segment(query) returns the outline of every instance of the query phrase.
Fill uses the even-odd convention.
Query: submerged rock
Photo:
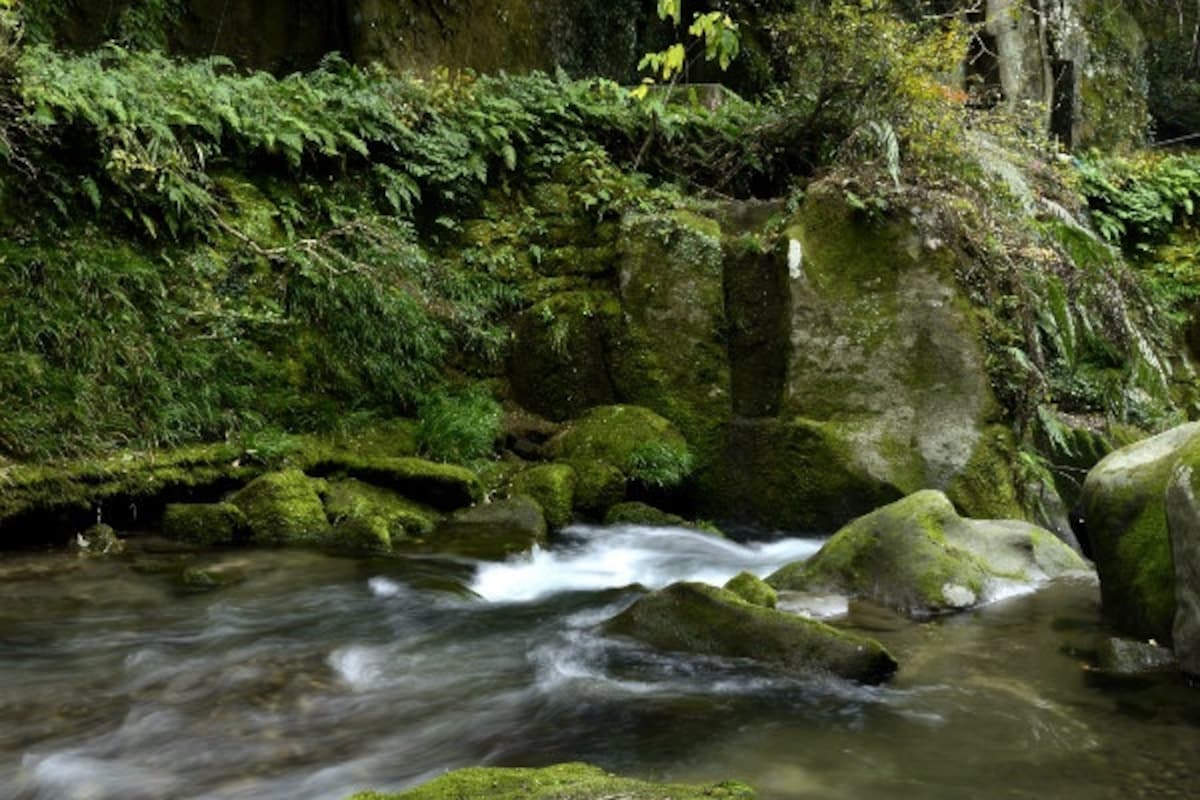
[[[567,464],[543,464],[526,469],[514,477],[511,482],[511,494],[529,496],[539,504],[545,513],[547,522],[552,529],[560,529],[571,523],[575,498],[577,479],[576,470]]]
[[[898,663],[879,643],[802,617],[751,604],[734,592],[700,583],[677,583],[639,599],[633,605],[604,624],[604,633],[634,639],[657,649],[701,655],[748,659],[792,672],[802,673],[827,672],[846,678],[871,683],[881,682],[894,673]]]
[[[438,526],[431,538],[431,543],[437,552],[455,554],[475,558],[500,560],[512,555],[530,550],[533,546],[546,544],[547,526],[544,514],[538,504],[528,497],[520,496],[481,505],[455,513]]]
[[[1097,661],[1097,668],[1104,673],[1115,676],[1136,676],[1173,671],[1178,667],[1171,650],[1151,642],[1143,642],[1113,637],[1106,640],[1099,650]]]
[[[778,598],[776,590],[764,581],[751,573],[743,571],[729,580],[724,587],[728,591],[732,592],[751,604],[773,609],[777,606]]]
[[[758,795],[749,787],[740,783],[730,782],[701,786],[658,784],[618,777],[586,764],[574,763],[535,769],[501,768],[470,768],[454,771],[419,787],[396,794],[366,792],[354,795],[350,800],[754,800]]]
[[[269,474],[257,478],[232,497],[231,502],[244,513],[251,543],[262,545],[322,544],[331,532],[320,493],[325,490],[326,482],[308,477],[302,472],[293,469]]]
[[[910,615],[921,616],[969,608],[984,600],[988,583],[997,580],[1030,582],[1089,568],[1083,560],[1050,532],[1027,523],[1015,521],[971,520],[960,517],[944,493],[928,490],[917,493],[853,521],[838,532],[813,558],[786,566],[766,579],[776,589],[812,592],[834,592],[867,599]]]
[[[163,535],[168,538],[202,546],[217,546],[234,544],[247,530],[247,519],[241,509],[232,503],[192,503],[188,504],[169,504],[164,511],[162,522]]]
[[[107,524],[98,523],[77,534],[74,543],[74,547],[80,555],[91,557],[119,555],[125,552],[125,544],[117,535],[115,530]]]
[[[1179,530],[1182,549],[1186,552],[1193,537],[1183,533],[1191,527],[1192,513],[1188,476],[1176,469],[1185,470],[1191,465],[1200,465],[1200,423],[1190,423],[1117,450],[1100,461],[1086,477],[1081,496],[1088,537],[1100,580],[1104,613],[1131,635],[1171,643],[1176,612],[1176,569],[1168,527],[1167,490],[1174,477],[1179,478],[1171,494],[1174,519]],[[1183,570],[1190,570],[1185,555]],[[1198,585],[1187,578],[1196,592]]]

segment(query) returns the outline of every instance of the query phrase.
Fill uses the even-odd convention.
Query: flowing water
[[[1107,798],[1200,796],[1200,692],[1173,680],[1103,683],[1082,668],[1104,635],[1094,580],[1067,580],[1001,600],[972,613],[914,624],[889,615],[823,598],[791,601],[836,615],[888,644],[903,666],[894,680],[884,687],[865,687],[827,678],[788,678],[744,664],[668,656],[599,637],[594,626],[634,600],[642,589],[688,578],[720,583],[743,569],[763,575],[815,551],[820,542],[798,539],[743,546],[678,529],[576,528],[555,549],[501,564],[425,559],[344,559],[282,551],[195,555],[148,551],[119,561],[83,561],[65,554],[0,556],[0,798],[127,800],[146,798],[339,798],[361,788],[402,789],[453,768],[478,764],[536,766],[579,759],[630,775],[674,782],[739,778],[756,785],[765,798]],[[178,580],[185,565],[239,580],[215,591],[188,593]]]

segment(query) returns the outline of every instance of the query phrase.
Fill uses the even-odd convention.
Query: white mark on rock
[[[789,243],[788,260],[788,267],[790,276],[792,280],[800,280],[804,278],[803,265],[803,252],[801,242],[795,239],[791,239]]]

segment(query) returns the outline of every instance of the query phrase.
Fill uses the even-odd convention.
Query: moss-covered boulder
[[[742,572],[732,578],[725,584],[724,588],[740,597],[748,603],[774,609],[778,599],[776,590],[762,579],[749,572]]]
[[[572,423],[549,444],[551,453],[558,459],[570,463],[602,462],[616,468],[628,479],[653,486],[668,487],[677,485],[689,475],[693,467],[693,459],[688,443],[672,423],[649,409],[628,405],[594,407]]]
[[[235,544],[247,531],[247,520],[241,509],[232,503],[189,503],[185,504],[170,504],[165,508],[162,521],[162,532],[166,537],[202,546],[218,546]]]
[[[521,315],[514,326],[514,336],[507,371],[515,399],[523,406],[550,419],[561,421],[577,415],[592,406],[612,404],[616,396],[608,371],[608,348],[621,315],[621,308],[614,294],[597,291],[573,291],[556,294],[536,304]]]
[[[575,507],[581,514],[594,519],[602,519],[610,508],[622,502],[626,492],[626,477],[618,468],[606,462],[597,460],[575,460],[571,464],[577,475],[575,498]]]
[[[610,370],[618,396],[624,401],[647,407],[674,423],[694,449],[697,462],[703,469],[714,461],[721,447],[721,431],[732,415],[731,373],[726,345],[727,326],[721,228],[717,222],[684,210],[664,214],[632,215],[623,220],[619,241],[619,280],[622,321],[611,353]]]
[[[1200,676],[1200,436],[1183,447],[1172,473],[1165,498],[1166,513],[1174,571],[1175,612],[1172,630],[1174,647],[1181,668],[1189,674]]]
[[[606,525],[638,525],[656,527],[675,527],[688,529],[724,538],[724,532],[711,523],[700,521],[691,521],[679,515],[667,512],[640,501],[621,502],[608,509],[603,520]]]
[[[326,486],[324,481],[311,478],[299,470],[291,469],[260,476],[234,495],[230,500],[245,516],[250,542],[260,545],[319,545],[327,540],[330,530],[321,495]]]
[[[969,608],[984,600],[989,583],[999,580],[1033,582],[1088,568],[1082,559],[1050,532],[1025,522],[971,520],[960,517],[944,494],[931,490],[919,492],[856,520],[843,528],[808,560],[791,564],[768,577],[767,582],[779,590],[839,593],[870,600],[909,615],[920,616]]]
[[[744,800],[755,800],[757,794],[747,785],[731,782],[699,786],[652,783],[615,776],[587,764],[575,763],[535,769],[511,768],[470,768],[454,771],[417,788],[396,794],[365,792],[353,796],[350,800],[619,800]]]
[[[553,529],[560,529],[567,526],[572,520],[577,481],[576,470],[568,464],[542,464],[524,470],[513,477],[510,486],[512,495],[525,495],[536,501],[544,511],[547,523]]]
[[[546,545],[548,528],[542,508],[530,497],[519,496],[481,505],[455,513],[441,523],[430,538],[431,546],[438,552],[482,559],[499,560],[527,551],[536,545]]]
[[[811,620],[749,603],[734,592],[700,583],[677,583],[643,597],[603,625],[605,634],[630,638],[662,650],[720,657],[749,659],[791,672],[804,673],[825,672],[869,683],[880,683],[894,673],[897,663],[879,643]]]
[[[1176,577],[1165,502],[1168,485],[1183,454],[1200,440],[1200,423],[1191,423],[1112,452],[1090,471],[1085,481],[1081,495],[1087,537],[1100,579],[1104,613],[1130,635],[1170,643],[1176,610]]]
[[[469,506],[483,498],[483,488],[478,476],[472,470],[461,466],[434,462],[412,457],[377,457],[344,452],[326,454],[308,467],[308,472],[317,476],[341,476],[354,478],[377,486],[394,490],[405,496],[443,511],[448,511]]]
[[[324,500],[326,515],[333,528],[327,542],[331,546],[346,550],[387,551],[409,539],[422,539],[432,533],[441,517],[431,508],[408,500],[395,492],[352,479],[330,481]]]

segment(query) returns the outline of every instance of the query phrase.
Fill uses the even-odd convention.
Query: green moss
[[[731,658],[747,658],[785,670],[805,673],[830,672],[843,677],[870,682],[879,682],[891,676],[897,664],[881,645],[869,639],[842,632],[821,623],[748,603],[733,592],[699,583],[678,583],[644,597],[603,625],[606,634],[631,638],[662,650]]]
[[[691,527],[690,523],[683,517],[663,511],[641,502],[623,502],[609,508],[604,518],[605,524],[610,525],[626,524],[668,527]]]
[[[388,489],[384,489],[353,479],[330,481],[324,500],[326,515],[333,527],[329,545],[345,550],[390,550],[408,538],[423,539],[433,532],[441,516],[431,509],[413,502]]]
[[[532,467],[521,472],[514,477],[511,483],[511,494],[529,496],[539,504],[545,513],[547,521],[552,529],[560,529],[570,524],[573,514],[577,482],[576,471],[568,464],[545,464]]]
[[[299,470],[291,469],[264,475],[254,480],[230,499],[244,513],[251,543],[262,545],[318,545],[327,541],[330,530],[321,497],[326,483],[307,476]]]
[[[776,607],[777,601],[777,593],[774,588],[761,579],[749,572],[742,572],[732,578],[725,584],[724,588],[737,595],[750,604],[772,609]]]
[[[247,520],[241,509],[231,503],[214,503],[210,504],[169,504],[164,511],[162,522],[163,533],[166,537],[204,546],[230,545],[236,542],[247,530]]]
[[[618,777],[586,764],[562,764],[539,769],[495,768],[467,768],[450,773],[418,788],[390,796],[369,791],[354,796],[349,800],[618,800],[754,800],[758,796],[750,787],[736,783],[724,783],[706,786],[665,785]]]

